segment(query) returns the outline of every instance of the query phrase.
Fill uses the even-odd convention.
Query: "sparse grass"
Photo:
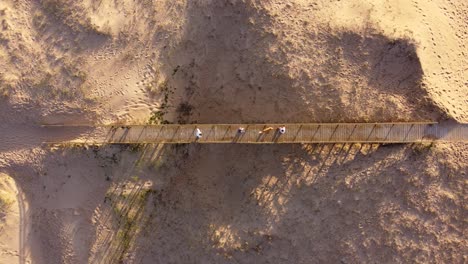
[[[4,99],[9,97],[11,92],[11,87],[7,85],[2,85],[0,81],[0,98],[4,98]]]
[[[1,73],[0,76],[0,99],[4,99],[9,97],[13,89],[13,83],[5,79],[5,78]]]
[[[167,97],[171,94],[173,93],[170,88],[169,85],[169,79],[162,77],[160,71],[155,71],[154,76],[151,81],[146,85],[146,89],[149,93],[153,95],[158,93],[160,92],[164,95],[165,99],[166,103],[168,99]],[[172,77],[179,71],[181,65],[177,65],[173,70],[171,74],[171,78]]]
[[[136,176],[132,176],[131,178],[134,182],[138,182],[139,181],[139,177],[135,175]]]
[[[152,112],[150,117],[147,123],[150,124],[170,124],[170,122],[164,119],[164,115],[168,112],[162,110],[158,110]]]
[[[129,146],[128,146],[130,151],[133,152],[138,152],[142,150],[144,148],[145,144],[129,144]]]
[[[177,65],[173,70],[172,76],[173,76],[177,73],[180,68],[180,65]]]
[[[159,84],[158,79],[159,74],[156,74],[155,78],[152,81],[147,87],[148,92],[151,93],[161,92],[163,96],[161,105],[158,108],[160,109],[153,111],[148,121],[148,124],[169,124],[170,122],[164,119],[165,114],[167,114],[169,106],[169,99],[170,95],[174,93],[170,88],[169,84],[167,79]],[[174,70],[177,72],[178,68]]]
[[[124,62],[128,62],[126,63],[134,61],[137,57],[137,53],[136,55],[135,50],[131,49],[132,50],[128,50],[122,55],[121,60]]]
[[[417,143],[413,143],[411,146],[414,153],[419,154],[424,154],[428,152],[433,148],[434,144],[434,142],[421,142]]]
[[[188,118],[191,116],[193,108],[193,106],[187,102],[183,102],[181,103],[180,103],[176,110],[176,111],[178,114],[178,122],[182,124],[187,122]]]
[[[187,102],[183,102],[181,103],[180,103],[177,109],[177,111],[180,115],[185,116],[190,116],[193,109],[192,105],[191,105]]]
[[[159,110],[157,111],[152,112],[148,122],[148,124],[160,124],[164,122],[164,112]]]
[[[35,83],[33,85],[34,87],[39,88],[49,88],[51,85],[53,75],[49,72],[47,72],[44,76]]]
[[[134,193],[125,191],[120,194],[109,194],[106,196],[111,201],[114,214],[119,224],[116,237],[117,239],[112,242],[117,250],[117,252],[112,252],[113,260],[117,261],[117,263],[122,263],[126,253],[130,250],[137,235],[141,230],[141,225],[143,221],[143,213],[150,194],[153,192],[147,188]],[[132,205],[127,203],[132,202]]]
[[[39,72],[34,76],[30,76],[27,78],[29,86],[35,98],[40,99],[74,99],[78,98],[83,99],[90,99],[85,97],[86,91],[86,82],[88,77],[87,72],[80,69],[80,62],[76,60],[66,59],[60,59],[58,63],[60,68],[53,70],[50,69]]]
[[[146,90],[152,95],[154,95],[160,92],[164,93],[167,89],[168,91],[168,81],[166,80],[162,81],[157,78],[159,77],[155,77],[147,86],[146,84]]]
[[[0,216],[1,216],[7,212],[10,208],[14,202],[14,201],[8,198],[3,196],[1,192],[0,193]]]
[[[51,16],[58,21],[62,23],[73,31],[76,32],[93,32],[100,35],[107,35],[110,33],[101,30],[95,25],[91,21],[89,17],[82,15],[86,13],[83,7],[77,2],[69,0],[41,0],[40,3],[41,8],[45,15]],[[42,29],[47,25],[46,21],[42,19],[41,15],[35,14],[33,18],[34,25]]]
[[[166,165],[164,164],[166,164],[164,159],[160,158],[156,159],[156,160],[152,162],[151,167],[151,168],[156,169],[158,169],[164,166]]]
[[[41,99],[39,98],[56,99],[60,97],[60,96],[67,95],[67,91],[64,89],[61,90],[55,87],[54,84],[56,80],[56,77],[51,72],[47,72],[44,74],[39,78],[35,80],[31,80],[32,84],[31,83],[32,92],[34,92],[36,98]]]
[[[73,64],[65,64],[63,68],[63,71],[71,77],[78,79],[78,81],[82,83],[86,81],[87,79],[87,73],[81,70],[80,68]]]
[[[38,29],[40,30],[44,30],[47,25],[47,19],[45,15],[41,12],[39,11],[35,11],[37,12],[34,12],[32,21],[34,26]]]

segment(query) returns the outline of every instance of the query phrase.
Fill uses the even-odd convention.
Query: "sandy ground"
[[[177,122],[186,123],[413,121],[454,119],[460,122],[468,122],[468,22],[468,2],[461,0],[440,0],[270,1],[248,0],[141,1],[3,0],[0,5],[0,174],[9,182],[0,191],[14,198],[12,208],[0,216],[0,263],[252,263],[346,263],[369,262],[396,263],[467,263],[466,204],[468,145],[463,143],[428,145],[303,145],[257,146],[219,145],[71,147],[59,148],[42,145],[43,140],[85,138],[96,131],[79,128],[60,133],[40,128],[41,123]]]
[[[20,202],[17,196],[20,195],[13,179],[7,175],[3,174],[0,174],[0,263],[18,263],[20,254]]]

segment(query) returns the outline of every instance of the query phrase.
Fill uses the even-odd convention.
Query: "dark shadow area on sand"
[[[274,31],[276,20],[262,7],[249,1],[214,1],[209,3],[189,2],[187,6],[186,26],[178,44],[164,55],[162,59],[168,78],[167,85],[176,92],[171,101],[175,109],[179,104],[189,105],[191,110],[188,116],[175,112],[174,122],[222,123],[249,122],[298,122],[379,121],[428,120],[440,118],[440,112],[429,100],[422,83],[423,73],[416,51],[416,46],[410,39],[393,39],[371,29],[364,35],[345,30],[327,34],[321,33],[294,32],[307,39],[306,50],[298,50],[285,44],[280,34]],[[291,73],[300,69],[290,68],[293,58],[303,56],[312,63],[302,65],[305,71],[299,77]],[[323,27],[322,31],[337,31]],[[313,51],[316,45],[321,51]]]
[[[350,263],[380,260],[387,262],[416,260],[431,261],[438,259],[423,248],[411,246],[412,241],[424,242],[428,248],[437,247],[439,241],[432,236],[432,228],[436,225],[453,228],[450,235],[461,238],[462,234],[459,224],[448,224],[443,221],[444,214],[450,213],[457,219],[462,219],[462,208],[458,204],[443,209],[441,201],[431,201],[428,192],[431,185],[440,185],[454,191],[459,191],[456,183],[449,180],[454,169],[440,164],[436,178],[421,172],[432,159],[430,147],[415,145],[273,145],[265,146],[243,145],[195,145],[165,146],[164,162],[154,171],[152,176],[164,183],[152,190],[147,208],[150,212],[134,248],[135,252],[129,258],[139,263],[165,262],[170,263],[188,262],[227,263],[241,263],[254,261],[258,263],[310,263],[337,262]],[[457,250],[454,246],[442,255],[447,258]],[[462,257],[456,254],[452,258]]]

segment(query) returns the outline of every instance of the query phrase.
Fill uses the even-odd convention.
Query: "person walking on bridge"
[[[202,131],[198,128],[196,128],[195,133],[196,138],[197,140],[201,138],[202,136]]]
[[[280,134],[284,134],[286,131],[286,127],[284,126],[280,126],[278,129],[278,130]]]

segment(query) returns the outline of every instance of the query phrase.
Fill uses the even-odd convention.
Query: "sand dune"
[[[21,228],[20,223],[20,201],[16,198],[20,195],[13,179],[5,174],[0,174],[0,263],[18,263],[23,253],[21,249],[22,244],[20,233]]]
[[[43,145],[44,140],[86,138],[100,130],[75,128],[61,134],[40,128],[40,123],[141,123],[348,122],[468,120],[467,28],[468,4],[462,0],[398,0],[314,1],[212,0],[142,1],[2,0],[0,4],[0,171],[9,184],[0,185],[0,193],[14,198],[13,209],[0,216],[0,229],[6,224],[0,235],[0,263],[199,263],[272,263],[375,262],[466,263],[465,202],[466,198],[467,145],[463,143],[407,146],[347,145],[221,146],[73,146],[65,149]]]

